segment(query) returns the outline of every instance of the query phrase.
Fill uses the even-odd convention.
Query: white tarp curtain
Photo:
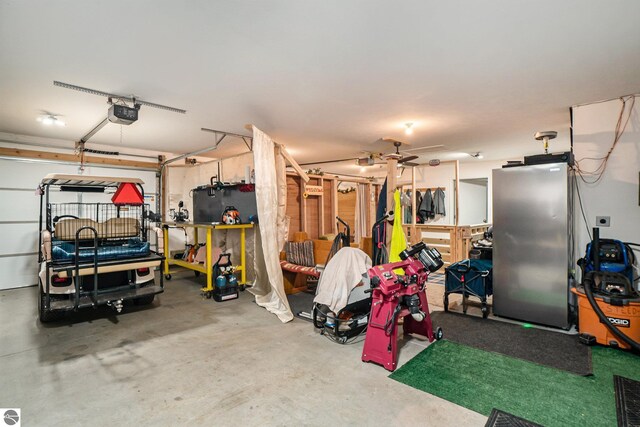
[[[280,154],[280,148],[276,146],[270,137],[254,126],[253,131],[253,149],[255,173],[255,188],[259,225],[255,235],[255,251],[254,264],[256,280],[250,290],[255,296],[256,303],[260,306],[277,315],[282,322],[289,322],[294,318],[285,295],[282,271],[280,267],[279,254],[285,242],[288,229],[285,213],[286,205],[286,165],[283,158]]]
[[[367,219],[367,206],[369,199],[369,194],[367,190],[368,186],[366,184],[358,183],[357,186],[356,217],[355,224],[355,242],[360,243],[362,238],[368,236],[368,230],[366,229]]]

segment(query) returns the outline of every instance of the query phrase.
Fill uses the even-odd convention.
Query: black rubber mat
[[[310,321],[312,320],[298,315],[301,312],[306,312],[311,314],[313,305],[313,301],[315,294],[305,292],[301,292],[296,294],[291,295],[287,295],[287,297],[292,313],[297,317],[303,320]]]
[[[484,427],[542,427],[540,424],[534,423],[524,419],[503,411],[494,408],[491,413]]]
[[[618,424],[619,427],[640,427],[640,382],[616,375],[614,377],[614,385],[616,400],[616,405]]]
[[[577,336],[509,323],[448,312],[432,312],[432,319],[434,328],[440,326],[443,330],[445,339],[482,350],[494,352],[551,367],[584,376],[592,374],[591,357],[591,348],[580,343]]]

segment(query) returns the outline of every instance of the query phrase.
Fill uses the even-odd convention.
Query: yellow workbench
[[[171,279],[170,265],[175,265],[202,273],[206,274],[206,287],[202,288],[202,292],[210,296],[214,289],[213,264],[211,258],[212,239],[214,230],[234,230],[236,229],[240,231],[240,265],[234,269],[241,273],[238,284],[242,291],[246,284],[246,248],[245,241],[247,229],[253,228],[253,224],[240,224],[232,225],[205,223],[182,223],[170,222],[172,223],[162,223],[164,236],[165,259],[164,264],[164,275],[167,280]],[[197,245],[198,239],[198,229],[204,229],[206,233],[206,259],[205,264],[193,263],[171,258],[169,248],[169,228],[194,228],[194,241]]]

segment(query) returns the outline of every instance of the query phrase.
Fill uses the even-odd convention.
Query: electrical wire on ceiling
[[[587,184],[595,184],[599,182],[604,175],[610,157],[625,131],[632,114],[635,104],[636,95],[627,95],[619,98],[622,104],[614,133],[614,139],[612,144],[606,155],[601,157],[585,157],[576,162],[575,168],[581,180]],[[593,170],[586,170],[581,167],[579,163],[585,160],[590,160],[598,162],[597,167]],[[629,102],[629,107],[627,112],[627,105]],[[626,111],[626,120],[624,117]]]

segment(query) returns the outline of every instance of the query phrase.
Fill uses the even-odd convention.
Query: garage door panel
[[[0,272],[2,272],[0,282],[0,289],[5,289],[35,285],[37,282],[37,272],[38,270],[37,255],[29,255],[27,256],[5,257],[0,257]]]
[[[38,240],[38,224],[30,223],[25,224],[0,224],[0,235],[2,240],[2,244],[0,244],[0,255],[19,254],[37,252]]]
[[[29,192],[25,191],[12,191],[0,189],[0,222],[13,221],[38,220],[40,208],[40,197],[35,194],[35,187],[34,190]],[[2,184],[6,186],[7,183]]]

